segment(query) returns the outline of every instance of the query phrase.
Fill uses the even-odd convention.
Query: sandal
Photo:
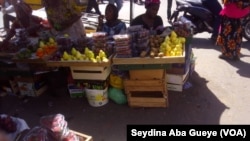
[[[238,61],[240,60],[240,57],[237,55],[233,57],[233,60]]]
[[[219,56],[220,59],[229,60],[233,60],[235,58],[233,57],[229,57],[222,54],[220,55]]]

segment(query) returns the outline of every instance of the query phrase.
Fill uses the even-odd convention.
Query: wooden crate
[[[145,70],[129,70],[130,79],[133,80],[153,80],[157,79],[158,80],[163,78],[165,71],[164,69],[149,69]]]
[[[70,132],[71,132],[78,136],[80,141],[93,141],[93,137],[89,135],[84,134],[73,130],[70,130]],[[30,130],[31,129],[27,129],[19,133],[16,137],[14,141],[23,141],[26,135]]]
[[[111,67],[99,67],[95,66],[97,67],[86,66],[82,67],[76,66],[71,66],[70,68],[73,79],[82,80],[106,80],[109,75],[111,71]]]
[[[182,56],[169,56],[157,57],[151,58],[153,57],[140,57],[124,58],[118,58],[117,55],[114,55],[114,57],[112,59],[113,64],[116,65],[141,65],[158,64],[163,64],[180,63],[184,63],[185,61],[186,52],[185,49],[184,50]],[[186,48],[185,46],[183,47]]]
[[[141,58],[141,57],[125,58],[118,58],[117,59],[116,54],[113,59],[111,60],[113,60],[113,64],[117,65],[134,64],[159,64],[176,63],[184,63],[185,61],[185,54],[184,56],[180,56],[166,57],[167,56],[163,57],[154,57],[156,58],[147,57]]]
[[[166,88],[166,80],[164,79],[160,79],[162,80],[124,80],[124,85],[127,96],[129,106],[134,107],[168,107],[168,94]]]
[[[89,135],[84,134],[73,130],[70,130],[71,132],[75,134],[79,137],[80,141],[93,141],[93,137]]]

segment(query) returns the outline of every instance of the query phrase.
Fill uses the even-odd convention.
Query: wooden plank
[[[156,107],[158,108],[159,107],[165,108],[168,107],[168,103],[166,102],[161,102],[163,103],[159,102],[155,103],[151,102],[150,103],[140,102],[130,102],[129,105],[131,107],[153,107],[151,108]]]
[[[119,70],[140,70],[155,69],[170,69],[172,64],[124,64],[122,65],[116,65]]]
[[[67,61],[53,61],[49,60],[45,63],[47,63],[47,66],[54,67],[64,67],[79,66],[101,66],[99,67],[111,66],[112,60],[113,55],[112,54],[109,58],[109,61],[107,62],[100,62],[94,63],[90,61],[73,60]]]
[[[85,69],[82,69],[82,67],[70,67],[71,72],[73,79],[88,80],[106,80],[109,75],[111,71],[111,67],[101,67],[103,68],[97,67],[91,67],[93,66],[89,67],[89,68],[93,68],[91,69],[87,69],[86,71],[87,66]]]
[[[93,141],[93,137],[89,135],[84,134],[73,130],[70,130],[70,132],[71,132],[78,136],[80,140],[81,141]]]
[[[167,107],[168,105],[168,99],[166,98],[156,98],[150,97],[152,98],[144,97],[134,97],[128,96],[128,102],[130,107]]]
[[[162,86],[157,86],[151,87],[145,86],[147,87],[143,86],[136,86],[132,87],[133,86],[129,87],[125,87],[126,91],[146,91],[144,92],[153,91],[164,91],[164,87]],[[164,86],[166,86],[165,84]]]
[[[10,59],[14,57],[16,53],[10,53],[0,52],[0,58]]]
[[[36,64],[46,64],[46,61],[45,60],[40,58],[32,59],[21,59],[13,58],[12,60],[17,63],[23,63]]]
[[[154,98],[140,97],[132,97],[131,99],[130,97],[130,102],[134,102],[132,103],[136,102],[143,103],[159,103],[157,102],[162,103],[166,102],[166,99],[162,97],[163,98]]]
[[[47,62],[47,66],[54,67],[64,67],[79,66],[100,66],[104,67],[107,66],[111,66],[111,61],[107,62],[95,63],[88,61],[47,61],[46,64]]]
[[[185,61],[185,56],[173,56],[169,57],[165,56],[160,58],[161,57],[150,58],[152,57],[147,57],[141,58],[141,57],[125,58],[117,58],[116,55],[115,55],[112,60],[112,61],[114,65],[118,65],[135,64],[140,64],[138,65],[145,64],[162,64],[179,63],[184,63]]]
[[[131,87],[139,86],[143,86],[143,87],[147,86],[151,87],[156,86],[161,86],[165,85],[166,82],[165,79],[161,79],[163,80],[124,80],[124,86],[127,87],[133,86]]]
[[[129,70],[130,79],[133,80],[159,80],[163,79],[165,72],[165,70],[163,69],[150,69],[148,70]]]

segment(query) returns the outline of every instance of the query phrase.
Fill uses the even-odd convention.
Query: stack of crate
[[[165,69],[152,69],[147,70],[129,70],[130,78],[126,80],[124,80],[124,86],[128,101],[129,106],[132,107],[168,107],[168,95],[166,87],[165,73]]]

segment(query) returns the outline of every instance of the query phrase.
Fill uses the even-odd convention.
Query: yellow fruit
[[[42,41],[39,42],[39,47],[42,48],[45,46],[46,46],[44,42]]]
[[[66,60],[67,60],[71,57],[70,56],[65,50],[63,54],[63,59]]]
[[[102,60],[104,62],[108,62],[109,60],[105,57],[103,57]]]
[[[71,50],[71,54],[74,56],[76,56],[77,50],[73,47]]]
[[[55,41],[51,36],[49,39],[49,43],[54,44],[55,42]]]

